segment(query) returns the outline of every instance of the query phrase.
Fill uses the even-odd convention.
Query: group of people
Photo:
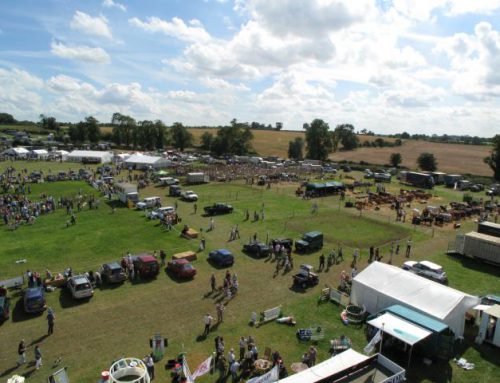
[[[56,210],[56,204],[54,198],[50,196],[44,198],[40,201],[33,201],[26,196],[21,194],[4,194],[0,196],[0,213],[2,217],[4,225],[11,226],[16,230],[22,223],[33,224],[39,216],[51,213]]]
[[[235,272],[232,276],[229,270],[226,270],[225,276],[221,287],[218,288],[216,278],[214,273],[212,273],[210,280],[211,293],[217,292],[218,290],[222,289],[223,293],[226,298],[230,299],[237,294],[239,287],[239,283],[237,274]]]

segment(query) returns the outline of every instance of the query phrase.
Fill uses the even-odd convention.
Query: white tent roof
[[[62,155],[68,155],[69,153],[68,151],[62,150],[58,150],[54,151],[55,154]]]
[[[360,363],[361,363],[369,358],[368,356],[361,354],[351,349],[349,349],[331,358],[308,369],[281,380],[280,383],[313,383],[345,370]]]
[[[67,155],[70,157],[76,157],[81,158],[79,157],[90,158],[103,158],[111,156],[111,153],[106,151],[100,151],[80,150],[73,150],[72,152]]]
[[[32,153],[39,154],[48,154],[48,151],[44,149],[36,149],[32,151],[34,152]]]
[[[500,305],[493,305],[493,306],[486,310],[485,309],[485,313],[489,314],[491,316],[498,318],[500,318]]]
[[[431,335],[431,332],[402,319],[389,313],[386,313],[368,322],[369,324],[398,339],[411,346]]]
[[[130,163],[150,164],[154,164],[159,161],[163,159],[162,157],[143,155],[144,154],[133,154],[125,160],[125,162]]]
[[[11,151],[17,154],[28,154],[29,152],[30,151],[25,148],[21,147],[13,147],[15,148],[11,148]]]
[[[376,313],[394,304],[399,304],[416,310],[440,320],[448,325],[457,336],[463,335],[465,313],[471,308],[480,303],[479,298],[470,295],[424,278],[400,268],[379,262],[373,262],[353,279],[351,298],[352,302],[360,306],[364,305],[369,313]]]

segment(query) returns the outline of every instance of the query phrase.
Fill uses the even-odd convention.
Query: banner
[[[187,378],[188,382],[189,383],[193,383],[194,381],[193,377],[192,377],[191,373],[187,364],[186,358],[184,356],[183,361],[183,366],[182,364],[183,372],[184,376]]]
[[[364,350],[365,354],[369,354],[374,350],[375,346],[382,338],[382,331],[379,329],[372,339],[370,341],[365,347]]]
[[[279,377],[278,365],[274,366],[270,371],[263,375],[249,380],[248,379],[247,383],[273,383],[278,381]]]
[[[208,358],[203,362],[199,365],[192,375],[193,382],[197,377],[199,377],[209,372],[210,370],[212,360],[212,356],[211,356]]]

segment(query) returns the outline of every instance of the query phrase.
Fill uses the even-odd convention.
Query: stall
[[[500,305],[496,304],[484,310],[482,316],[481,324],[479,330],[478,338],[480,339],[480,342],[484,341],[494,345],[500,348]]]

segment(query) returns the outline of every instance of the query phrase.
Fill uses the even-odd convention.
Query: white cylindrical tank
[[[139,359],[135,358],[123,358],[113,363],[109,371],[109,377],[110,383],[150,383],[150,378],[145,365],[143,361]]]

